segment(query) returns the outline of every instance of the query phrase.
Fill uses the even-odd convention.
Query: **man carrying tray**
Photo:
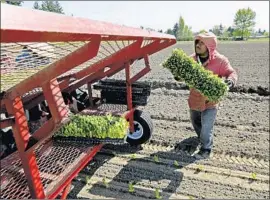
[[[217,103],[208,102],[206,97],[201,94],[200,92],[193,88],[191,88],[188,103],[190,110],[190,115],[192,124],[197,134],[201,144],[201,148],[197,154],[195,154],[195,158],[199,159],[208,158],[210,155],[213,145],[213,128],[215,121],[217,113],[218,107]],[[234,87],[237,81],[238,77],[237,73],[232,67],[227,57],[217,52],[217,40],[216,36],[212,33],[201,33],[195,37],[195,53],[190,56],[195,59],[194,60],[200,63],[207,69],[218,75],[221,78],[225,78],[225,82],[228,86],[230,88]]]

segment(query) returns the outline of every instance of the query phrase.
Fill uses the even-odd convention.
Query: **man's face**
[[[203,55],[207,53],[207,48],[205,44],[200,40],[197,40],[195,43],[195,45],[196,53],[200,55]]]

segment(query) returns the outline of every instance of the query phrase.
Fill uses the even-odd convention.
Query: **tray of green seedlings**
[[[101,116],[91,115],[84,115],[74,114],[70,116],[70,120],[67,124],[63,126],[54,134],[53,139],[59,142],[71,142],[92,144],[107,143],[114,143],[116,144],[121,143],[125,143],[126,136],[129,130],[129,124],[125,118],[120,116],[113,116],[109,114]]]
[[[162,63],[163,67],[168,69],[173,75],[176,80],[181,80],[185,82],[190,88],[194,88],[207,98],[208,101],[213,102],[218,102],[228,93],[228,88],[224,81],[211,71],[206,69],[202,65],[198,63],[192,58],[187,55],[183,50],[179,49],[174,49],[171,56]]]

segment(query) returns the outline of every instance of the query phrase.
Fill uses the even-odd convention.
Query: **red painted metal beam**
[[[82,41],[89,40],[92,35],[102,35],[111,39],[110,36],[120,39],[125,39],[122,37],[128,37],[133,39],[136,37],[140,37],[158,39],[175,39],[174,36],[157,32],[152,32],[138,28],[133,28],[114,24],[76,17],[67,16],[50,12],[46,12],[37,10],[4,4],[1,4],[1,42],[37,42],[60,41]],[[43,22],[38,24],[37,22]]]
[[[137,41],[130,45],[122,49],[109,57],[107,57],[104,59],[82,70],[78,72],[74,75],[74,78],[79,79],[80,79],[90,74],[94,73],[107,66],[111,65],[120,61],[124,59],[127,61],[129,60],[129,57],[132,52],[140,47],[142,43],[142,39],[138,39]]]
[[[127,108],[128,110],[132,110],[133,109],[132,98],[132,86],[130,82],[130,65],[131,64],[127,63],[125,65],[126,82],[127,101]],[[132,112],[129,116],[128,121],[129,119],[129,128],[131,133],[135,132],[134,131],[134,116]]]
[[[26,117],[24,111],[23,105],[20,97],[17,98],[13,100],[6,100],[6,107],[7,111],[9,114],[14,116],[15,122],[13,125],[13,129],[14,137],[16,141],[17,148],[22,150],[23,151],[24,151],[26,147],[29,140],[30,135]]]
[[[61,194],[61,199],[66,199],[67,196],[71,188],[71,183],[69,183],[63,191],[62,196]]]
[[[42,141],[43,143],[43,140],[50,136],[55,127],[54,119],[52,118],[50,119],[43,124],[32,136],[32,137],[38,141],[36,144],[29,148],[26,152],[30,152],[34,150],[37,146],[39,146]]]
[[[54,120],[55,124],[60,123],[64,117],[65,117],[68,112],[68,109],[64,102],[60,88],[57,80],[55,79],[46,84],[42,87],[43,89],[44,96],[47,101],[52,117]]]
[[[63,184],[58,187],[57,188],[53,193],[49,195],[49,199],[55,199],[58,195],[77,175],[87,164],[90,160],[92,160],[96,153],[100,151],[100,150],[103,146],[103,144],[98,144],[100,145],[95,146],[88,152],[86,153],[88,154],[82,162],[78,163],[78,167],[70,174]]]
[[[141,49],[142,40],[140,40],[124,49],[121,50],[114,55],[118,57],[116,58],[111,57],[107,60],[103,62],[99,62],[75,74],[75,77],[79,78],[88,74],[93,73],[73,84],[72,85],[72,89],[75,89],[76,87],[80,87],[88,82],[94,83],[93,82],[93,80],[96,80],[99,76],[100,78],[100,74],[96,74],[93,72],[96,72],[103,69],[108,66],[110,67],[111,69],[104,75],[109,76],[110,76],[117,73],[125,68],[124,66],[124,62],[128,62],[131,60],[135,60],[141,57],[144,57],[146,53],[147,54],[150,55],[154,53],[175,43],[176,42],[172,40],[161,43],[159,42],[162,40],[157,40],[146,46],[142,48]],[[118,63],[112,67],[109,66],[110,64],[108,63],[114,63]],[[142,73],[146,73],[147,69],[139,75],[138,76],[142,75]],[[104,77],[106,76],[102,76],[102,78]]]
[[[105,67],[101,69],[97,72],[90,75],[78,81],[71,84],[70,84],[68,88],[64,89],[64,91],[71,91],[75,90],[75,89],[80,87],[85,84],[89,83],[91,84],[105,77],[110,75],[111,74],[115,74],[116,69],[117,70],[121,70],[120,71],[125,68],[123,63],[118,63],[111,66],[107,66],[111,68],[111,69],[105,72],[104,73],[104,69]],[[63,85],[60,86],[64,87]]]
[[[130,81],[130,84],[132,84],[145,75],[152,70],[148,67],[146,67],[143,69],[128,81]]]
[[[46,82],[46,81],[51,80],[73,68],[79,65],[96,56],[97,55],[100,44],[101,39],[99,35],[94,38],[92,38],[91,42],[88,43],[82,47],[72,53],[61,59],[52,64],[46,68],[38,72],[32,76],[24,80],[17,85],[7,91],[7,96],[8,94],[9,99],[13,99],[18,96],[21,96],[28,91],[40,86]]]
[[[115,73],[114,71],[123,66],[125,61],[128,62],[129,60],[128,58],[134,54],[135,54],[142,44],[142,39],[140,39],[127,47],[114,54],[114,56],[97,63],[84,69],[85,70],[80,71],[76,74],[74,74],[74,77],[82,80],[75,82],[69,86],[68,90],[71,91],[89,82],[92,83],[94,80],[98,80],[110,74]],[[104,70],[106,67],[112,68],[104,73]],[[85,76],[87,75],[89,75],[88,76],[82,79],[80,78]],[[65,87],[62,84],[61,87]]]
[[[128,80],[130,84],[132,84],[142,77],[146,74],[151,71],[149,63],[148,55],[145,55],[144,57],[145,61],[145,65],[146,67],[144,68],[139,72],[131,78]]]
[[[13,113],[14,115],[15,121],[16,123],[12,125],[13,134],[15,139],[16,144],[22,163],[23,168],[25,173],[29,188],[31,196],[34,199],[44,199],[45,197],[44,191],[39,172],[37,165],[36,157],[34,152],[32,152],[28,154],[25,153],[25,149],[28,143],[30,135],[29,131],[26,117],[24,111],[23,105],[20,96],[12,101],[6,101],[6,107],[9,114]]]
[[[149,55],[153,54],[172,45],[176,43],[176,41],[174,40],[165,40],[165,41],[161,43],[160,44],[161,40],[157,40],[144,47],[140,57],[144,57],[146,54]]]

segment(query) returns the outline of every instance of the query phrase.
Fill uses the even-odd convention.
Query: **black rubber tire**
[[[132,146],[136,146],[147,142],[151,137],[153,132],[153,125],[152,120],[150,116],[147,112],[144,112],[140,110],[135,110],[134,113],[134,121],[138,122],[142,127],[143,129],[143,133],[141,137],[137,139],[130,138],[128,135],[126,141]]]

